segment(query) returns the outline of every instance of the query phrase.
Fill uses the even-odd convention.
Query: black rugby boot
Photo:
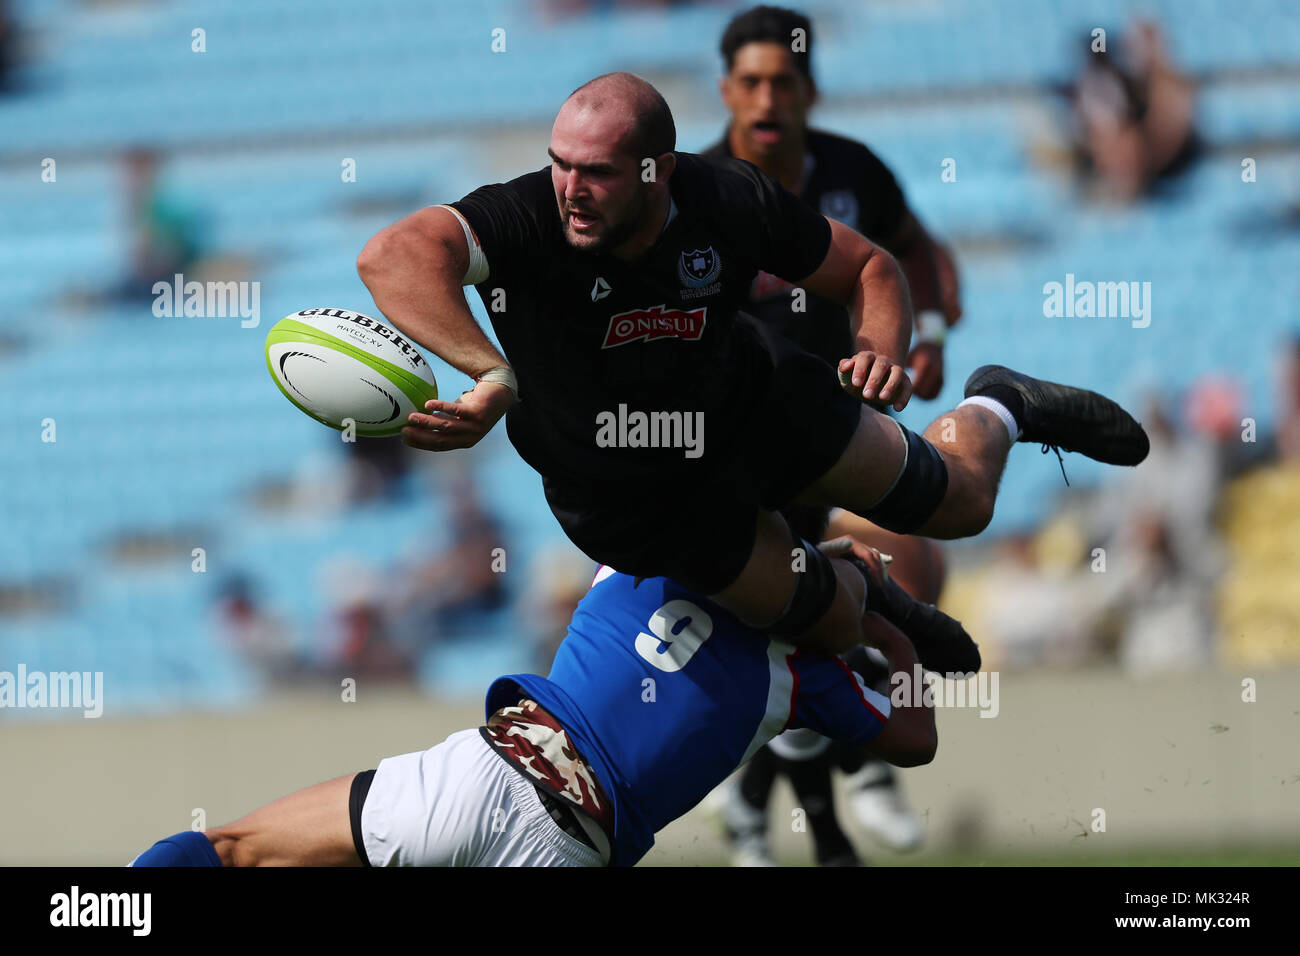
[[[1146,458],[1150,448],[1148,436],[1132,416],[1115,402],[1095,392],[1037,379],[998,365],[986,365],[975,370],[965,384],[965,395],[969,397],[986,393],[994,386],[991,397],[996,398],[1000,387],[1013,389],[1022,398],[1022,409],[1012,409],[1021,428],[1019,441],[1041,444],[1045,447],[1079,453],[1105,464],[1135,466]]]

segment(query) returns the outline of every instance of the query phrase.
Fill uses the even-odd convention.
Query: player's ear
[[[669,151],[655,158],[655,164],[657,172],[657,179],[660,181],[667,181],[675,170],[676,160],[675,152]]]

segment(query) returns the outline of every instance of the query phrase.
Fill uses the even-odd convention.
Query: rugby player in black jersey
[[[948,251],[934,241],[909,207],[892,171],[864,144],[809,126],[809,113],[819,97],[811,66],[815,32],[807,15],[765,4],[738,13],[725,28],[719,45],[725,69],[718,88],[731,119],[721,138],[700,154],[711,160],[742,159],[753,164],[823,214],[852,228],[895,255],[907,279],[917,323],[915,342],[907,360],[917,398],[935,398],[943,384],[943,342],[948,328],[961,317],[956,270]],[[836,818],[830,778],[832,765],[851,772],[848,798],[864,828],[893,850],[914,849],[922,838],[920,825],[903,801],[891,766],[869,760],[814,734],[794,730],[775,739],[756,754],[726,797],[723,812],[738,863],[759,865],[767,859],[766,808],[776,776],[787,776],[807,814],[817,862],[835,866],[858,859]],[[797,291],[791,283],[761,272],[754,282],[746,311],[802,348],[833,364],[853,351],[848,314],[843,304]],[[835,514],[829,536],[849,534],[894,557],[889,574],[917,599],[934,604],[942,590],[945,564],[938,546],[931,539],[894,535],[847,511]],[[889,676],[860,651],[856,658],[869,685]]]
[[[809,126],[808,117],[819,96],[811,68],[813,33],[809,18],[793,10],[763,5],[738,14],[726,27],[720,45],[726,71],[718,86],[731,120],[721,139],[700,153],[708,159],[739,158],[751,163],[826,216],[842,222],[894,255],[907,279],[918,324],[918,342],[907,358],[917,398],[935,398],[943,385],[943,333],[961,318],[956,268],[948,251],[933,239],[912,210],[890,169],[865,144]],[[750,312],[816,355],[837,354],[851,346],[841,303],[811,300],[802,314],[791,309],[792,284],[762,273],[754,284]]]
[[[402,433],[408,445],[439,451],[475,445],[508,410],[507,433],[522,457],[541,473],[548,502],[570,539],[591,557],[634,576],[670,575],[781,639],[834,652],[848,650],[844,637],[871,599],[866,574],[849,559],[827,557],[794,536],[775,509],[791,502],[843,506],[893,531],[951,538],[976,534],[990,521],[1001,471],[1016,439],[1048,444],[1115,464],[1137,464],[1150,448],[1142,428],[1116,404],[1091,392],[1048,383],[993,365],[977,370],[967,384],[968,398],[922,437],[866,405],[873,400],[904,408],[912,387],[899,361],[906,357],[913,317],[902,277],[892,257],[852,230],[817,213],[748,163],[719,168],[675,148],[675,128],[666,102],[645,80],[618,72],[590,81],[564,101],[552,130],[549,166],[503,184],[482,187],[451,206],[423,209],[380,232],[363,248],[357,266],[379,309],[409,337],[478,381],[459,401],[431,401]],[[856,352],[839,363],[852,380],[842,388],[832,368],[739,314],[757,272],[766,271],[848,305]],[[467,307],[461,284],[476,285],[506,356],[487,339]]]
[[[748,161],[831,219],[842,222],[893,254],[904,272],[917,319],[916,343],[906,359],[918,398],[935,398],[943,384],[943,337],[961,315],[956,269],[949,253],[932,238],[909,207],[893,174],[865,144],[808,127],[808,115],[818,96],[811,69],[813,35],[811,22],[802,13],[778,7],[759,6],[738,14],[726,27],[720,45],[726,71],[719,88],[732,119],[720,140],[700,154],[714,161],[735,157]],[[844,305],[815,295],[795,294],[795,286],[769,274],[759,273],[745,311],[805,349],[833,364],[853,350],[848,318]],[[890,574],[921,600],[936,601],[942,582],[942,555],[926,539],[902,539],[866,522],[837,514],[834,531],[852,534],[895,557]]]

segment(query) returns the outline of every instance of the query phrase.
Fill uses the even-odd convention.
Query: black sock
[[[1013,387],[1003,384],[992,384],[980,390],[977,394],[987,397],[1003,405],[1011,414],[1019,427],[1023,427],[1025,409],[1023,396]]]
[[[835,760],[839,770],[846,775],[850,775],[858,771],[867,762],[877,759],[866,752],[865,748],[852,746],[841,742],[836,742],[834,749]]]
[[[739,784],[739,791],[745,802],[757,810],[766,812],[777,769],[777,757],[768,746],[763,746],[755,753],[742,772]]]

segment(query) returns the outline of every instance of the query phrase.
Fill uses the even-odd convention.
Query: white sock
[[[996,414],[1006,427],[1012,443],[1018,442],[1022,430],[1016,420],[1009,410],[1001,403],[991,398],[979,394],[965,399],[957,405],[958,409],[970,405],[974,405],[986,408]]]

